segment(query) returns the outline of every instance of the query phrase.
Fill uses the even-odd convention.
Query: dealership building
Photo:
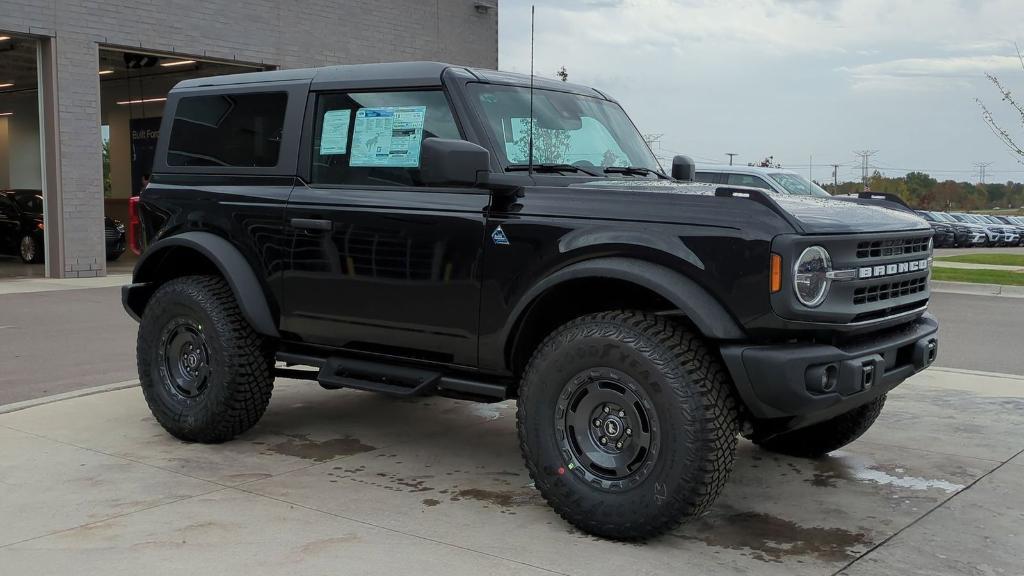
[[[81,277],[107,275],[104,216],[126,221],[128,198],[142,186],[142,177],[150,168],[164,99],[171,86],[184,79],[261,70],[391,61],[432,60],[496,69],[498,60],[498,0],[309,0],[305,2],[197,0],[181,0],[171,3],[154,0],[0,0],[0,189],[5,197],[37,191],[43,208],[41,264],[26,264],[8,248],[0,254],[0,277],[42,276]],[[0,233],[17,236],[16,225],[2,204],[0,214]],[[109,266],[120,272],[131,267],[131,253]]]

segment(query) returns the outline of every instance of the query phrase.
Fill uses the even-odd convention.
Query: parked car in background
[[[804,196],[831,197],[829,193],[797,172],[778,168],[768,168],[749,166],[712,165],[699,167],[695,174],[696,181],[717,184],[754,187],[781,194],[788,194]]]
[[[1002,232],[1002,240],[1001,244],[1004,246],[1015,246],[1019,244],[1021,239],[1021,235],[1017,227],[993,215],[979,214],[975,216],[1000,228]]]
[[[0,235],[0,253],[17,255],[26,263],[38,263],[44,261],[43,236],[44,229],[43,200],[41,191],[32,189],[5,190],[0,197],[0,226],[4,227]],[[126,250],[125,226],[119,221],[109,217],[104,217],[106,260],[113,261],[120,257]],[[4,225],[9,220],[8,213],[16,215],[9,218],[17,218],[18,226]]]
[[[987,235],[982,227],[973,223],[961,222],[949,214],[944,212],[930,212],[930,214],[940,221],[953,225],[956,233],[955,238],[956,247],[967,247],[982,246],[986,244],[988,240]]]
[[[1024,246],[1024,218],[1011,216],[993,216],[998,220],[1014,228],[1017,232],[1019,237],[1017,245]]]
[[[1002,227],[991,224],[978,218],[974,215],[962,213],[948,213],[954,218],[961,222],[968,223],[985,234],[985,241],[977,245],[994,246],[1000,245],[1002,241]]]
[[[956,231],[953,224],[941,220],[931,213],[923,210],[917,210],[916,213],[927,221],[934,231],[933,241],[936,248],[956,246]]]

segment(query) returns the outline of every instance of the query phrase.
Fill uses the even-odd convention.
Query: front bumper
[[[831,418],[868,402],[888,392],[907,378],[929,366],[935,360],[938,351],[937,322],[932,314],[924,313],[912,322],[837,345],[817,343],[795,343],[771,345],[728,344],[721,346],[722,356],[733,378],[736,388],[750,415],[756,420],[779,420],[773,428],[773,433],[802,427]]]

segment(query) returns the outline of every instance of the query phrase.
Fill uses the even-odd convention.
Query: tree
[[[109,140],[107,140],[102,143],[102,159],[103,185],[104,197],[108,198],[112,196],[112,190],[110,172],[111,172],[110,161],[110,151]]]
[[[1024,141],[1018,139],[1019,137],[1013,135],[1009,129],[1004,128],[1002,124],[996,120],[994,115],[979,97],[975,99],[981,109],[984,121],[997,137],[1012,153],[1018,157],[1018,162],[1024,163]],[[1018,102],[1012,94],[1009,88],[997,77],[991,74],[986,74],[987,78],[992,82],[1001,95],[1001,100],[1007,103],[1014,110],[1014,115],[1019,116],[1019,120],[1024,127],[1024,103]],[[1024,57],[1019,46],[1015,44],[1016,52],[1023,71],[1024,69]]]
[[[559,70],[556,73],[556,77],[557,75],[562,82],[567,82],[568,78],[568,74],[565,66],[561,66]]]

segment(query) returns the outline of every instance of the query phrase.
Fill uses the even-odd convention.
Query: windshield
[[[935,216],[930,213],[926,211],[917,211],[918,215],[928,221],[932,222],[936,222],[938,221]]]
[[[533,101],[534,132],[533,145],[533,164],[572,165],[590,174],[601,173],[600,168],[629,167],[661,172],[660,166],[637,130],[618,104],[602,99],[549,90],[534,90]],[[499,156],[505,167],[529,164],[530,90],[526,88],[486,84],[471,84],[470,90],[482,111]],[[623,172],[611,172],[614,176],[621,177]]]
[[[799,195],[825,197],[831,196],[830,194],[812,182],[809,181],[800,175],[791,173],[774,173],[769,176],[785,189],[789,194]]]
[[[43,213],[43,204],[42,197],[34,194],[19,194],[15,196],[15,201],[19,208],[23,212],[41,214]]]

